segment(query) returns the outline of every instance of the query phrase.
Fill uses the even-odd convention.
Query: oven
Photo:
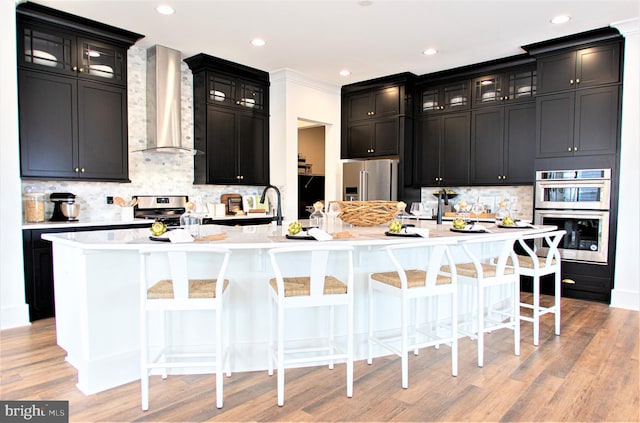
[[[176,227],[180,226],[180,216],[185,213],[188,200],[188,196],[184,195],[154,196],[156,195],[137,195],[132,197],[137,199],[137,203],[134,207],[134,218],[150,219],[163,222],[170,227]]]
[[[583,170],[557,170],[536,172],[534,223],[540,225],[553,225],[567,232],[558,246],[563,260],[607,265],[608,259],[611,177],[611,169],[585,169]],[[542,240],[538,240],[540,253],[545,254],[546,250]]]

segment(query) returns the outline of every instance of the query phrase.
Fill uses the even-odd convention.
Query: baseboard
[[[611,307],[627,309],[631,310],[640,311],[640,292],[634,291],[626,291],[618,289],[613,289],[611,292]]]

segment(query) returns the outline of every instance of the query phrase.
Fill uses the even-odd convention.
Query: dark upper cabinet
[[[203,54],[199,54],[184,60],[193,72],[194,112],[194,147],[201,152],[194,157],[194,183],[201,184],[268,185],[269,178],[269,74],[262,71]]]
[[[617,149],[618,132],[620,112],[620,89],[618,85],[541,96],[537,98],[536,157],[541,158],[609,154],[614,154]]]
[[[534,182],[535,135],[536,111],[536,106],[534,102],[519,104],[514,104],[504,107],[485,108],[472,111],[471,132],[471,152],[470,183],[479,185],[530,184]]]
[[[414,181],[417,186],[433,186],[466,185],[469,181],[470,139],[470,112],[450,113],[440,115],[423,117],[415,120],[415,142]]]
[[[533,100],[536,94],[536,72],[535,65],[523,68],[517,69],[502,73],[496,73],[474,78],[472,81],[472,108],[476,107],[495,106],[499,104],[527,101]]]
[[[538,58],[538,93],[543,94],[588,87],[605,84],[617,83],[621,82],[620,53],[620,43],[605,44]]]
[[[431,113],[454,112],[469,109],[471,102],[470,81],[465,79],[432,86],[424,86],[418,89],[417,108],[417,113]]]
[[[402,111],[402,104],[403,100],[401,97],[400,87],[395,86],[372,90],[369,92],[345,96],[346,105],[348,113],[348,122],[366,119],[386,117],[400,114]]]
[[[342,158],[363,158],[393,156],[399,155],[401,149],[405,107],[404,102],[405,87],[401,85],[395,85],[362,90],[353,92],[346,92],[343,88],[343,125]]]
[[[128,162],[126,68],[126,51],[141,35],[112,27],[32,3],[24,3],[16,8],[18,35],[18,91],[21,174],[24,178],[81,180],[128,181]]]

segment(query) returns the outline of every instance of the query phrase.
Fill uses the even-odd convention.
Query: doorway
[[[313,204],[317,201],[325,202],[325,149],[326,129],[323,124],[302,119],[298,119],[298,219],[307,219],[313,210]]]

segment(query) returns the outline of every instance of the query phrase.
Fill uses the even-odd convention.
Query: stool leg
[[[273,375],[273,364],[275,359],[274,354],[274,333],[275,329],[274,306],[274,300],[272,296],[272,292],[270,290],[268,299],[269,305],[269,320],[270,318],[269,326],[268,361],[268,375],[271,376]]]
[[[168,334],[168,330],[167,317],[169,312],[165,311],[161,311],[161,317],[161,346],[162,356],[165,362],[167,361],[166,356],[167,340]],[[162,379],[166,379],[168,375],[167,371],[167,367],[163,367],[162,372]]]
[[[514,288],[513,297],[513,306],[512,319],[514,326],[514,351],[515,355],[520,356],[520,282],[518,276],[513,283]]]
[[[561,279],[560,270],[558,269],[555,273],[555,288],[554,303],[555,325],[555,334],[559,336],[560,335],[561,313]]]
[[[539,346],[539,339],[540,317],[540,276],[533,276],[533,342],[535,346]]]
[[[373,308],[373,291],[371,281],[368,284],[368,343],[368,351],[367,362],[370,366],[372,363],[372,353],[373,347],[372,343],[373,331],[373,321],[374,317]]]
[[[331,354],[335,353],[334,352],[334,332],[335,308],[334,306],[330,306],[329,315],[329,345]],[[329,369],[333,369],[334,367],[334,361],[332,358],[329,362]]]
[[[478,306],[477,315],[478,325],[477,329],[478,357],[478,366],[483,368],[483,360],[484,338],[484,287],[477,285],[477,308]]]
[[[353,361],[354,349],[354,338],[353,307],[353,301],[351,298],[351,303],[347,305],[347,320],[348,318],[347,327],[347,363],[346,367],[347,373],[347,395],[350,399],[353,395],[353,371],[354,365]]]
[[[140,361],[141,381],[141,407],[143,411],[147,411],[149,408],[149,372],[147,367],[148,361],[148,345],[146,321],[147,315],[146,311],[142,309],[141,328],[141,357]]]
[[[284,402],[284,384],[285,380],[284,375],[284,308],[280,302],[278,302],[277,311],[277,341],[278,345],[277,352],[277,386],[278,406],[283,406]]]
[[[457,302],[458,300],[455,293],[452,293],[451,310],[452,315],[451,322],[451,329],[452,335],[451,348],[452,370],[452,375],[457,377],[458,371],[458,319],[457,312],[458,314]]]
[[[222,346],[223,335],[222,330],[221,311],[219,307],[215,312],[216,324],[216,393],[216,404],[217,408],[223,408],[223,358],[223,344]]]
[[[402,378],[402,388],[408,388],[408,326],[407,328],[408,320],[408,306],[409,308],[408,300],[403,292],[401,296],[401,356]]]
[[[420,299],[418,298],[414,298],[413,301],[414,306],[413,310],[414,314],[414,326],[413,331],[414,341],[417,345],[418,329],[418,325],[420,313]],[[419,353],[419,348],[415,347],[413,352],[416,357]]]

